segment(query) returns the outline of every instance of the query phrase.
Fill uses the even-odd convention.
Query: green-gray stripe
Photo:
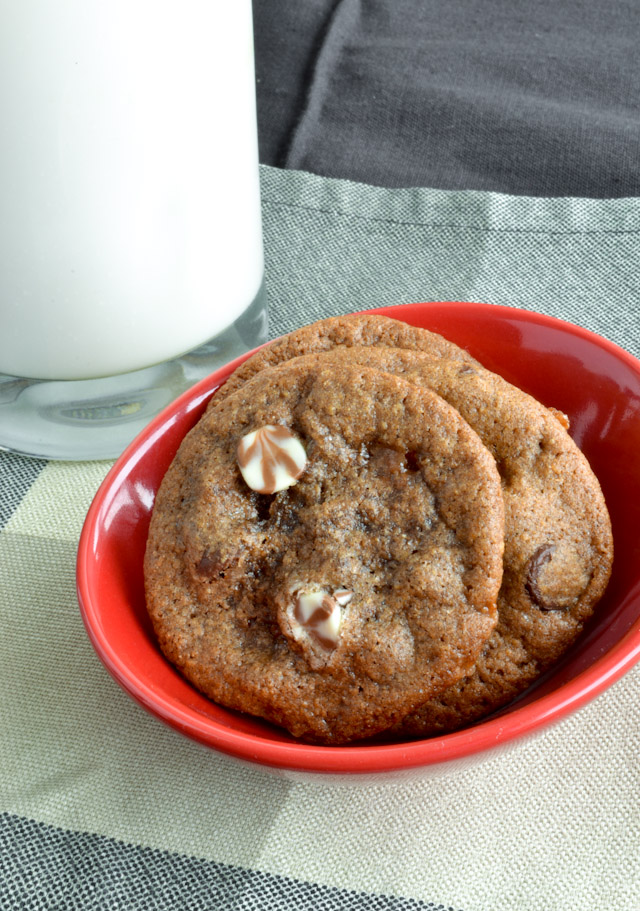
[[[0,530],[4,527],[18,506],[21,500],[47,463],[41,459],[30,459],[8,452],[0,452]]]

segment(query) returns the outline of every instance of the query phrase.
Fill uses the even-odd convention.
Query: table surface
[[[418,909],[561,911],[640,908],[640,669],[635,669],[599,698],[551,730],[481,764],[438,779],[345,787],[294,781],[237,764],[179,736],[136,706],[107,675],[90,647],[79,616],[74,588],[75,554],[83,517],[110,463],[57,463],[0,453],[0,586],[2,705],[0,716],[0,908],[81,909]],[[586,326],[640,357],[640,132],[637,40],[640,32],[640,6],[630,2],[603,3],[500,0],[460,3],[357,0],[255,0],[254,13],[264,232],[272,337],[323,316],[415,300],[480,300],[544,312]]]

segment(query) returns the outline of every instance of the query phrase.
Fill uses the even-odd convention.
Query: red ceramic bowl
[[[640,362],[615,345],[583,329],[543,315],[510,308],[470,303],[429,303],[386,308],[376,311],[440,333],[467,349],[491,369],[570,417],[572,434],[600,479],[612,518],[616,552],[613,575],[608,590],[584,634],[560,664],[506,710],[466,730],[421,741],[329,747],[304,745],[268,723],[221,708],[197,692],[161,655],[145,610],[142,565],[148,526],[156,490],[185,433],[195,424],[212,394],[244,358],[239,359],[185,392],[143,431],[113,466],[90,507],[80,540],[77,565],[78,596],[84,623],[96,652],[118,683],[144,708],[185,735],[226,754],[290,774],[345,776],[359,781],[417,774],[438,774],[490,754],[493,750],[547,727],[601,693],[640,659]]]

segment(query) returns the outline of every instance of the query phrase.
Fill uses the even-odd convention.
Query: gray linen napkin
[[[580,712],[535,739],[440,779],[348,787],[298,782],[235,763],[179,736],[136,706],[105,673],[84,633],[75,598],[73,561],[83,517],[109,463],[38,463],[0,452],[0,865],[0,907],[10,909],[282,909],[513,911],[637,909],[640,884],[640,720],[638,667]],[[572,320],[640,354],[638,255],[640,251],[640,200],[515,199],[488,193],[381,189],[263,167],[264,226],[273,336],[325,315],[418,300],[478,300],[533,309]]]
[[[286,0],[256,0],[254,10],[261,162],[388,187],[423,186],[451,189],[477,189],[546,197],[557,196],[620,197],[640,195],[640,54],[640,5],[624,0],[535,0],[366,0],[315,0],[311,4]]]

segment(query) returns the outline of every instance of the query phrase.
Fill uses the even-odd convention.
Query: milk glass
[[[0,0],[0,447],[46,458],[83,459],[115,457],[142,427],[179,393],[228,360],[266,340],[267,322],[260,211],[251,2],[245,0]]]

